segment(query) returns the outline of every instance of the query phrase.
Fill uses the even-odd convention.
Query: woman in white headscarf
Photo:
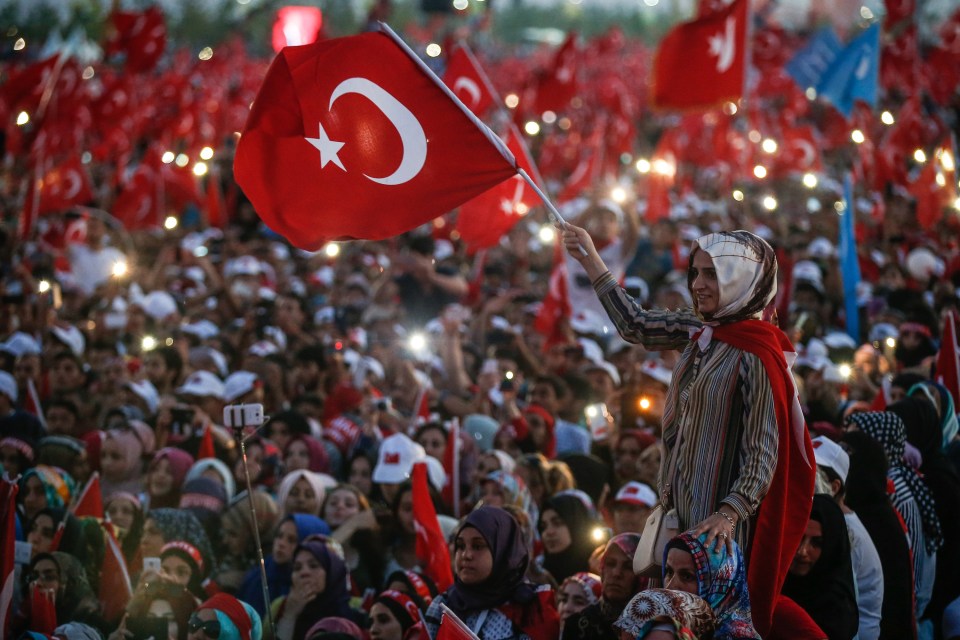
[[[762,318],[776,295],[777,262],[773,249],[763,239],[744,230],[703,235],[691,245],[688,272],[688,285],[694,308],[673,311],[644,309],[616,283],[583,229],[565,223],[561,228],[566,249],[583,265],[604,308],[624,339],[652,350],[681,350],[668,390],[662,422],[664,455],[657,487],[665,505],[677,509],[681,528],[706,536],[705,545],[737,542],[742,549],[751,549],[748,579],[750,594],[757,594],[753,612],[755,624],[762,636],[770,627],[773,606],[805,527],[811,505],[815,470],[809,435],[806,430],[789,367],[795,354],[788,338],[774,325]]]

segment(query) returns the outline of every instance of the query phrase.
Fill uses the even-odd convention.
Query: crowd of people
[[[724,177],[690,169],[692,189],[672,200],[669,215],[644,222],[645,192],[607,200],[607,185],[597,184],[561,208],[567,221],[548,226],[540,209],[523,218],[494,246],[475,254],[445,218],[390,240],[331,243],[318,252],[302,251],[265,227],[234,184],[216,225],[203,204],[171,209],[166,227],[125,229],[110,214],[112,197],[105,187],[86,206],[47,216],[23,239],[11,215],[0,230],[0,463],[4,480],[17,486],[15,508],[7,513],[16,536],[16,581],[1,629],[15,638],[221,640],[435,640],[450,613],[481,640],[635,639],[960,640],[960,444],[957,413],[960,375],[956,328],[960,258],[955,211],[925,230],[917,225],[910,193],[888,188],[881,203],[856,198],[859,268],[855,323],[845,299],[834,192],[784,191],[798,215],[782,215],[725,195]],[[435,516],[418,508],[420,464]],[[227,184],[233,139],[215,150]],[[822,179],[839,178],[847,160],[830,156]],[[448,544],[440,553],[423,543],[434,526]],[[651,545],[654,522],[670,533]]]

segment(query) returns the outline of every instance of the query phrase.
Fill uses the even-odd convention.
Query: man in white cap
[[[380,486],[384,498],[388,505],[392,503],[397,493],[400,484],[409,479],[415,462],[425,461],[426,457],[425,449],[402,433],[396,433],[386,438],[381,442],[378,454],[378,460],[372,475],[372,480]]]
[[[829,484],[832,495],[843,511],[851,543],[851,557],[857,591],[857,599],[859,611],[859,627],[858,636],[860,640],[876,640],[880,634],[880,617],[883,599],[883,572],[878,552],[866,529],[857,515],[844,502],[845,487],[849,466],[849,456],[842,447],[826,437],[821,436],[813,439],[814,452],[818,468]]]
[[[611,508],[613,520],[614,536],[623,533],[642,533],[644,529],[648,516],[658,501],[656,494],[648,485],[635,481],[630,481],[623,485],[614,498]]]

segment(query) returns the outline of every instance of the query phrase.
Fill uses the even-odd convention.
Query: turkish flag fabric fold
[[[93,199],[93,193],[87,172],[78,154],[46,172],[34,187],[39,188],[38,210],[40,214],[65,210],[74,205],[85,203]]]
[[[118,621],[123,614],[132,596],[131,583],[127,566],[120,546],[109,527],[104,527],[103,533],[105,544],[105,551],[101,569],[99,595],[104,617],[108,622],[114,623]]]
[[[557,202],[563,203],[576,198],[595,187],[602,176],[602,170],[604,165],[605,139],[608,118],[602,114],[595,122],[593,131],[585,141],[580,152],[580,160],[568,177],[564,186],[557,196]]]
[[[532,208],[540,203],[540,198],[519,174],[515,175],[462,205],[457,218],[457,228],[462,240],[471,251],[495,246]],[[506,145],[514,155],[520,167],[536,180],[537,173],[536,168],[523,140],[515,126],[511,123]]]
[[[208,425],[204,428],[197,454],[197,460],[212,458],[216,458],[216,453],[213,440],[212,425]]]
[[[562,243],[558,239],[554,248],[554,264],[549,280],[548,289],[534,323],[534,328],[541,334],[545,336],[544,351],[555,345],[564,343],[567,339],[565,323],[569,321],[572,313],[568,287],[568,271]]]
[[[387,27],[381,24],[381,31],[283,49],[271,65],[252,108],[237,148],[234,166],[235,178],[265,223],[300,249],[315,250],[331,239],[387,239],[414,228],[450,210],[517,173],[516,161],[507,149]]]
[[[94,472],[85,486],[82,492],[74,504],[71,509],[74,515],[78,517],[93,517],[102,521],[104,518],[104,513],[101,486],[98,472]]]
[[[665,109],[692,109],[712,107],[725,101],[736,101],[742,98],[747,58],[746,49],[749,13],[748,0],[736,0],[727,7],[676,27],[664,37],[658,48],[653,71],[653,103],[655,107]]]
[[[10,637],[10,625],[14,616],[13,601],[14,593],[16,588],[15,571],[16,497],[18,490],[17,483],[0,478],[0,534],[0,590],[0,634],[4,637]]]
[[[465,43],[458,43],[450,56],[443,78],[444,82],[457,97],[478,117],[483,115],[492,104],[500,101],[489,79],[472,52]]]
[[[429,492],[427,476],[427,467],[424,462],[414,464],[412,474],[413,514],[416,531],[416,554],[426,575],[434,581],[442,593],[454,583],[447,542],[440,528],[434,505]]]
[[[126,55],[125,66],[127,71],[134,74],[148,72],[156,66],[166,47],[166,28],[162,11],[157,7],[151,7],[142,12],[130,12],[116,11],[111,14],[112,33],[105,44],[105,52],[109,55],[120,53]]]
[[[549,68],[540,75],[536,83],[534,103],[533,107],[536,116],[548,111],[558,112],[564,109],[576,95],[578,90],[577,72],[580,55],[577,44],[577,34],[572,31],[557,51]]]
[[[436,638],[436,640],[479,640],[478,636],[471,631],[469,627],[461,620],[446,606],[442,604],[442,614],[441,621]]]
[[[960,348],[958,348],[956,322],[956,313],[951,311],[944,320],[940,349],[938,354],[936,367],[937,373],[937,381],[948,389],[954,401],[954,406],[960,406]]]

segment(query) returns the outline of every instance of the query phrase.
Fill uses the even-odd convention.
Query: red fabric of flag
[[[162,186],[159,165],[153,161],[152,154],[148,154],[132,173],[131,177],[125,184],[114,203],[112,212],[123,224],[128,231],[139,230],[159,226],[162,209]]]
[[[93,517],[103,521],[104,513],[101,486],[98,472],[94,472],[89,480],[72,508],[73,514],[78,517]]]
[[[736,0],[723,10],[711,13],[696,20],[679,25],[669,32],[660,43],[654,64],[653,102],[656,107],[667,109],[692,109],[710,107],[726,101],[736,101],[742,97],[746,64],[746,37],[748,29],[748,0]]]
[[[103,612],[104,619],[111,623],[117,622],[124,613],[126,607],[132,596],[132,592],[129,574],[121,548],[109,527],[104,527],[105,552],[101,570],[99,596]]]
[[[197,454],[197,460],[209,458],[216,458],[216,454],[213,440],[212,425],[208,425],[204,428]]]
[[[567,178],[565,186],[557,196],[557,202],[562,203],[578,197],[593,188],[601,176],[604,163],[605,140],[604,139],[607,122],[606,116],[600,116],[596,121],[592,132],[589,138],[585,140],[580,152],[580,161]]]
[[[577,72],[580,55],[577,45],[577,33],[571,32],[556,53],[548,69],[543,72],[537,80],[533,107],[536,117],[547,111],[559,112],[565,108],[577,93],[578,89]]]
[[[0,590],[0,634],[4,637],[10,637],[10,626],[14,614],[13,605],[13,597],[16,589],[14,556],[15,552],[16,512],[16,496],[18,492],[18,485],[5,479],[0,479],[0,534]]]
[[[944,320],[940,349],[937,359],[937,381],[948,389],[954,401],[954,406],[960,406],[960,350],[957,343],[956,316],[955,312],[949,312]]]
[[[166,45],[166,28],[161,10],[155,6],[141,12],[130,12],[116,11],[111,14],[111,22],[113,30],[105,45],[105,50],[108,55],[121,53],[126,55],[125,67],[128,72],[139,73],[150,71],[155,67],[163,53]]]
[[[87,172],[78,154],[74,156],[46,172],[34,187],[39,189],[38,210],[40,214],[65,210],[74,205],[85,203],[93,199],[92,190]]]
[[[450,56],[443,78],[444,82],[459,99],[477,116],[482,116],[497,99],[493,89],[487,77],[472,52],[466,44],[460,42]]]
[[[237,149],[234,167],[236,179],[266,224],[301,249],[316,250],[330,239],[384,239],[398,235],[443,214],[516,173],[515,160],[498,139],[467,110],[452,99],[448,89],[384,26],[382,31],[284,49],[273,62],[256,98]]]
[[[416,531],[416,554],[426,575],[435,582],[439,590],[443,592],[453,584],[453,578],[447,542],[442,533],[432,499],[428,488],[427,465],[421,462],[414,465],[412,473],[413,514]]]
[[[558,238],[554,250],[554,265],[550,276],[547,293],[544,298],[539,312],[534,322],[534,328],[546,338],[544,345],[544,351],[557,344],[561,344],[567,341],[567,327],[572,313],[568,289],[568,272],[562,244]]]
[[[462,621],[451,611],[448,608],[444,607],[440,625],[437,633],[436,640],[479,640],[477,635],[472,632],[466,624]]]

